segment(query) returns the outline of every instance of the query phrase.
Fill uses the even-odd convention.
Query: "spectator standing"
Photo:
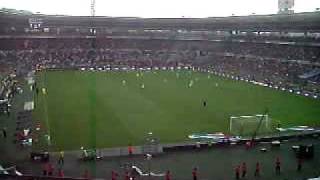
[[[48,163],[48,175],[51,176],[53,175],[54,168],[52,164],[50,163]]]
[[[298,158],[297,166],[297,170],[299,173],[302,169],[302,159],[300,158]]]
[[[7,128],[5,127],[2,128],[3,137],[6,138],[7,136]]]
[[[171,180],[171,175],[169,169],[166,173],[165,180]]]
[[[60,151],[59,153],[59,157],[58,164],[64,164],[64,151]]]
[[[129,144],[128,148],[128,152],[129,156],[132,156],[133,152],[133,148],[131,144]]]
[[[83,178],[88,179],[90,179],[90,175],[88,170],[86,169],[83,175]]]
[[[58,172],[58,177],[64,178],[62,177],[64,177],[64,173],[62,169],[59,169]]]
[[[258,162],[257,161],[254,175],[255,177],[259,177],[260,175],[260,163]]]
[[[118,174],[118,173],[112,170],[111,174],[112,172],[112,175],[111,180],[116,180],[119,175]]]
[[[126,172],[125,175],[125,180],[130,180],[129,172]]]
[[[241,167],[242,171],[242,178],[245,178],[246,177],[247,169],[246,164],[244,161],[242,164],[242,169]]]
[[[193,180],[197,180],[198,179],[197,176],[198,178],[197,168],[194,168],[192,172]]]
[[[237,180],[240,179],[240,165],[237,165],[236,169],[235,167],[235,176]]]
[[[276,174],[279,175],[281,171],[281,164],[280,159],[278,156],[276,159],[276,164],[275,162],[276,168],[275,166]]]
[[[43,176],[47,176],[47,163],[42,165],[44,166],[42,167],[43,171]]]

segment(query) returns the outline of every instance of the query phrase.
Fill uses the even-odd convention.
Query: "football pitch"
[[[34,95],[35,106],[34,115],[34,124],[41,124],[41,129],[38,134],[39,143],[34,143],[33,148],[43,148],[46,143],[43,137],[47,133],[51,138],[50,150],[54,151],[61,150],[71,150],[80,149],[80,147],[93,148],[114,147],[131,145],[143,145],[148,132],[152,132],[154,136],[160,139],[160,143],[170,143],[186,141],[189,134],[196,133],[207,133],[222,132],[229,133],[229,120],[231,116],[262,114],[268,108],[268,114],[272,119],[273,126],[278,123],[283,127],[302,125],[316,126],[320,124],[320,101],[265,87],[250,84],[246,82],[227,79],[210,74],[186,70],[166,71],[122,72],[109,72],[67,71],[44,71],[36,73],[36,81],[39,89],[46,88],[45,94],[41,90],[38,95]],[[206,100],[206,106],[202,105]]]

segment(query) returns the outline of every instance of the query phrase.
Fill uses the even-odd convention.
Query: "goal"
[[[257,115],[241,116],[231,116],[230,119],[230,124],[229,128],[230,134],[240,136],[250,136],[254,134],[255,132],[258,134],[263,134],[271,132],[271,120],[268,115],[256,114]]]

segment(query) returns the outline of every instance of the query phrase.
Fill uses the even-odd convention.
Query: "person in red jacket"
[[[112,170],[112,175],[111,180],[116,180],[118,176],[118,173]]]
[[[260,163],[258,162],[257,161],[254,175],[255,177],[259,177],[260,175]]]
[[[58,172],[58,177],[64,177],[64,173],[62,169],[59,169]]]
[[[82,177],[85,179],[90,179],[90,175],[88,170],[86,169]]]
[[[126,172],[125,175],[125,180],[130,180],[129,172]]]
[[[169,169],[166,173],[165,180],[171,180],[171,175]]]
[[[197,176],[198,178],[197,168],[194,168],[192,172],[193,180],[197,180],[198,179]]]
[[[43,165],[43,176],[46,176],[48,172],[47,165],[48,167],[47,163]]]
[[[243,179],[246,175],[247,171],[246,163],[244,161],[242,164],[242,169],[241,167],[242,171],[242,177]]]
[[[133,152],[133,148],[131,144],[129,144],[128,148],[128,152],[129,156],[132,156]]]
[[[237,180],[240,179],[240,165],[238,165],[235,169],[235,175]]]
[[[48,175],[51,176],[53,175],[54,168],[52,164],[50,163],[48,163]]]
[[[275,166],[276,174],[279,175],[280,174],[281,168],[281,164],[280,159],[278,156],[276,159],[276,164],[275,162],[276,168]]]

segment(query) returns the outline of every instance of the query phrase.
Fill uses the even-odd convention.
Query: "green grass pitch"
[[[229,116],[249,115],[263,113],[267,107],[273,122],[281,121],[281,126],[305,125],[316,126],[320,124],[320,101],[247,83],[223,78],[198,72],[186,71],[160,71],[144,72],[137,77],[137,72],[95,72],[73,71],[45,71],[37,73],[36,80],[38,88],[46,87],[47,94],[34,95],[35,104],[34,121],[41,124],[41,129],[39,133],[39,142],[34,144],[33,148],[43,148],[45,143],[40,139],[45,134],[50,134],[51,138],[50,150],[67,150],[78,149],[82,146],[89,148],[94,148],[127,146],[128,144],[139,145],[143,144],[147,133],[151,132],[160,139],[160,143],[168,143],[179,142],[187,140],[187,135],[199,132],[229,132]],[[203,107],[203,100],[207,100],[207,106]],[[188,87],[192,79],[193,87]]]

